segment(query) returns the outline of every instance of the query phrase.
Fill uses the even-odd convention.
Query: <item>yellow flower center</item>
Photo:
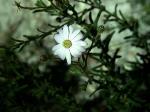
[[[64,40],[63,42],[63,46],[66,48],[70,48],[72,46],[72,42],[69,40]]]

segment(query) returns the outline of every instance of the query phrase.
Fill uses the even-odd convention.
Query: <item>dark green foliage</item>
[[[21,3],[15,2],[17,7],[20,9],[25,9],[33,11],[33,13],[46,12],[50,16],[56,16],[56,22],[62,25],[56,26],[50,23],[48,24],[49,30],[44,32],[39,29],[38,28],[39,34],[35,35],[23,35],[27,40],[22,40],[11,37],[12,45],[0,46],[0,112],[149,112],[150,110],[150,69],[150,33],[140,34],[138,30],[139,26],[138,20],[132,18],[128,20],[121,11],[117,9],[118,5],[114,6],[114,12],[112,13],[107,10],[100,0],[75,0],[73,1],[86,4],[90,7],[79,12],[76,12],[75,5],[71,5],[70,0],[48,0],[52,5],[47,5],[42,0],[38,0],[34,7],[26,6],[22,6]],[[86,52],[75,62],[70,67],[64,61],[56,60],[53,56],[43,45],[43,39],[54,33],[65,24],[69,25],[74,23],[80,25],[84,29],[82,32],[84,36],[84,40],[87,38],[92,41],[91,45],[87,48]],[[119,34],[125,30],[130,30],[133,34],[124,38],[134,46],[142,48],[146,52],[143,54],[138,54],[141,59],[142,63],[139,62],[131,63],[133,69],[129,71],[117,65],[116,60],[121,57],[118,53],[120,49],[116,49],[113,54],[109,55],[109,44],[115,32],[112,28],[104,39],[101,38],[101,34],[106,30],[104,26],[110,22],[114,22],[118,24]],[[32,43],[33,42],[38,49],[45,49],[45,53],[40,62],[32,65],[21,61],[17,54],[19,52],[23,51],[25,47]],[[85,91],[88,85],[93,83],[97,84],[96,89],[90,96],[92,97],[97,93],[99,94],[91,100],[85,100],[77,103],[75,96],[78,92]],[[88,59],[96,60],[96,64],[90,68],[88,66]],[[88,77],[88,81],[80,85],[80,76],[84,76]],[[103,13],[105,15],[104,24],[98,25],[98,24]],[[41,63],[45,63],[45,71],[43,72],[38,69]],[[94,20],[92,16],[92,12],[96,8],[98,12]],[[96,53],[91,53],[90,51],[96,47],[100,50]],[[88,18],[84,18],[87,13]],[[73,13],[68,13],[70,11]]]
[[[13,52],[5,50],[5,54],[4,52],[1,62],[0,69],[0,91],[1,89],[0,96],[1,102],[0,111],[7,112],[46,112],[50,111],[59,112],[64,112],[70,110],[70,112],[75,112],[80,111],[81,107],[77,108],[79,105],[75,103],[74,94],[75,90],[79,88],[77,87],[78,83],[78,79],[71,75],[68,76],[66,73],[68,70],[68,66],[63,62],[58,63],[57,65],[53,65],[49,64],[47,65],[46,69],[48,70],[43,73],[40,72],[37,65],[30,66],[26,63],[20,62],[17,57]]]

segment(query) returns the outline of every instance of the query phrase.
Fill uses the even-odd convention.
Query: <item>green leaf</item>
[[[114,33],[116,32],[114,31],[109,34],[107,36],[103,41],[102,43],[104,48],[102,49],[106,52],[108,52],[109,44],[112,38]]]
[[[37,0],[36,4],[35,5],[39,7],[46,7],[46,4],[41,0]]]
[[[92,70],[97,72],[101,71],[100,68],[104,65],[102,64],[98,64],[100,65],[96,65],[96,66],[92,68]]]
[[[121,11],[120,9],[119,12],[119,13],[123,20],[127,22],[127,21],[122,12]]]
[[[118,16],[117,15],[117,12],[118,4],[115,5],[115,10],[114,15]]]
[[[119,48],[117,49],[116,50],[111,60],[111,63],[114,68],[115,65],[115,61],[116,59],[122,57],[118,55],[118,53],[120,49]]]
[[[97,26],[98,24],[99,19],[103,10],[99,10],[99,11],[94,22],[94,25]]]
[[[89,19],[91,23],[92,24],[93,24],[92,13],[91,11],[89,14]]]

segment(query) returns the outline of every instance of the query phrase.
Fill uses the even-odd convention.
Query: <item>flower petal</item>
[[[69,28],[69,32],[72,33],[73,32],[73,28],[70,24]]]
[[[52,49],[53,52],[61,48],[63,46],[60,44],[56,44],[58,45],[55,45]]]
[[[65,59],[65,51],[63,47],[62,47],[58,49],[53,53],[58,56],[63,60]]]
[[[72,39],[70,38],[73,32],[73,28],[70,24],[69,29],[69,39]]]
[[[55,39],[57,43],[62,43],[62,42],[64,39],[62,34],[57,34],[54,36],[54,40]]]
[[[83,37],[83,36],[80,32],[79,34],[75,36],[72,40],[72,41],[76,42],[74,41],[78,41],[82,39]]]
[[[75,48],[80,52],[84,52],[85,50],[85,48],[78,46]]]
[[[70,50],[72,56],[75,57],[80,57],[78,56],[82,54],[80,53],[82,52],[78,51],[79,50],[75,48],[77,47],[71,47]]]
[[[72,64],[71,63],[71,55],[69,49],[65,49],[65,54],[68,65]]]
[[[71,48],[70,47],[70,51],[72,55],[72,56],[77,57],[80,55],[81,55],[81,53],[85,51],[85,48],[79,45],[73,44]]]
[[[72,47],[78,50],[79,52],[84,52],[85,51],[85,46],[82,46],[85,45],[85,43],[81,43],[85,41],[76,41],[76,42],[72,42]],[[82,45],[82,44],[84,44]],[[79,42],[79,43],[78,43]]]
[[[75,30],[74,33],[73,31],[71,35],[70,33],[70,38],[71,40],[75,38],[76,38],[76,37],[80,32],[80,30]]]
[[[64,39],[69,39],[69,30],[67,25],[64,25],[63,27],[63,31]]]
[[[76,41],[74,42],[73,40],[73,44],[77,46],[85,46],[83,47],[87,46],[87,43],[83,41],[79,40],[80,41]]]
[[[58,31],[59,34],[63,34],[63,29],[61,27]]]

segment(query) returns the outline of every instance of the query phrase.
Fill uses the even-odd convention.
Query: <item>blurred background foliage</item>
[[[0,3],[0,112],[150,112],[150,69],[150,0],[100,0],[74,0],[22,0],[18,1],[12,0],[1,0]],[[53,38],[55,31],[65,23],[74,25],[72,27],[81,29],[85,40],[88,44],[87,50],[79,59],[75,59],[72,65],[68,66],[65,61],[62,61],[52,54],[51,47],[55,44]],[[51,6],[47,8],[43,8],[43,7]],[[102,10],[105,12],[101,14]],[[51,4],[53,1],[54,5]]]

